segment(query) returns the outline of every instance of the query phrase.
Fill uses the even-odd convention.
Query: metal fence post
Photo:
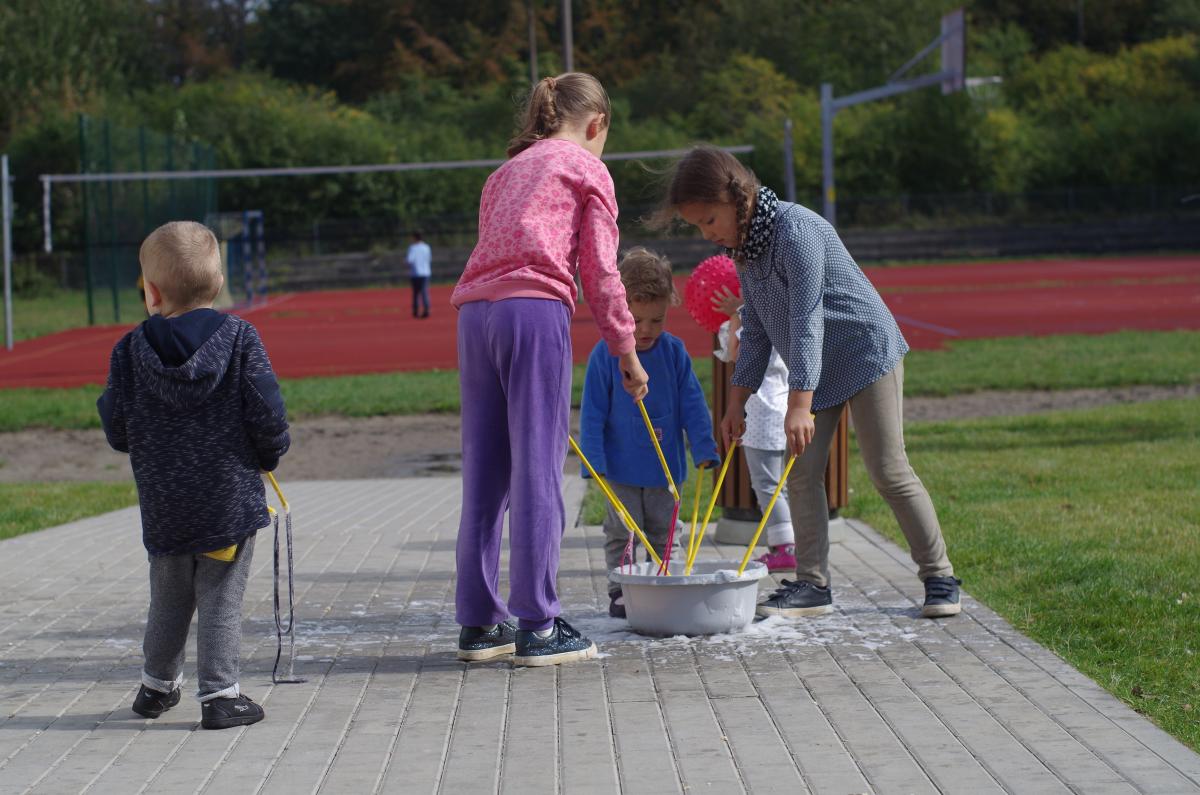
[[[107,253],[113,309],[113,323],[120,323],[120,309],[118,263],[116,248],[116,221],[114,215],[114,185],[109,179],[106,183],[108,248]],[[104,125],[105,168],[107,172],[112,172],[111,123],[106,119]]]
[[[92,223],[89,204],[90,186],[85,182],[82,187],[82,204],[84,224],[84,235],[85,269],[88,322],[89,326],[95,325],[94,284],[93,262],[91,241],[92,233]],[[88,137],[88,119],[82,113],[79,118],[80,154],[80,172],[85,173],[89,172],[88,149],[87,143]]]
[[[3,263],[5,322],[5,341],[7,350],[12,350],[14,345],[12,289],[12,202],[8,155],[0,155],[0,214],[2,214],[3,238]]]
[[[796,199],[796,192],[793,145],[793,122],[789,117],[784,124],[784,162],[785,196],[786,200],[794,203]]]
[[[833,87],[831,83],[822,83],[821,88],[822,163],[823,173],[823,215],[831,225],[836,226],[836,199],[833,164],[833,118],[835,111],[833,105]]]

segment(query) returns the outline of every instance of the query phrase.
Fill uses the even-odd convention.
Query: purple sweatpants
[[[572,369],[569,308],[558,300],[515,298],[494,302],[480,301],[463,304],[458,315],[458,347],[462,415],[463,498],[457,548],[456,621],[463,626],[491,625],[515,615],[522,630],[548,629],[560,612],[556,589],[560,544],[566,521],[561,486],[567,443]],[[498,593],[501,539],[506,509],[509,515],[509,598],[507,606]]]

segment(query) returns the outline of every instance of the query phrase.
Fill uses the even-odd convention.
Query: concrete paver
[[[157,721],[141,720],[128,709],[137,686],[148,585],[135,508],[0,542],[0,793],[271,792],[769,793],[1030,792],[1200,793],[1200,757],[968,596],[963,616],[935,622],[919,619],[920,585],[906,554],[861,523],[849,521],[832,546],[835,613],[794,623],[771,618],[734,637],[649,639],[608,616],[601,532],[596,528],[570,527],[564,539],[559,585],[566,617],[599,642],[602,658],[561,668],[515,669],[504,659],[468,666],[453,657],[458,628],[453,621],[454,544],[461,493],[458,478],[287,483],[296,521],[297,663],[303,684],[269,684],[276,649],[271,594],[271,538],[261,535],[245,607],[243,690],[265,705],[267,720],[252,727],[216,732],[199,730],[199,708],[190,697]],[[573,516],[582,500],[582,484],[570,480],[566,492]],[[732,558],[737,551],[709,544],[704,556]]]

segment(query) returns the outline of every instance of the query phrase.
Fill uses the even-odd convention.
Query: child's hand
[[[620,356],[619,365],[622,375],[622,386],[635,401],[641,401],[648,392],[648,385],[649,377],[642,366],[636,351],[631,351]]]
[[[785,416],[784,427],[790,453],[794,455],[802,455],[807,447],[812,441],[815,431],[815,419],[807,406],[789,406]]]
[[[735,295],[728,286],[724,286],[715,291],[711,299],[713,309],[731,317],[735,316],[743,303],[743,299],[739,296]]]

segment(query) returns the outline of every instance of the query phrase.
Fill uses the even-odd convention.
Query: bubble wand
[[[690,574],[701,545],[707,527],[726,474],[733,457],[738,442],[735,438],[730,446],[718,475],[703,521],[700,526],[694,547],[691,552],[691,557],[685,569],[685,574]]]
[[[702,475],[706,467],[705,462],[701,462],[697,469],[696,482],[693,508],[688,541],[688,545],[685,556],[685,564],[691,560],[696,537],[698,521],[698,515],[702,485]]]
[[[664,573],[669,567],[671,552],[673,545],[680,507],[681,498],[655,431],[643,401],[638,400],[637,404],[667,481],[670,492],[674,499],[674,505],[664,552],[664,562],[660,564],[660,573]]]
[[[786,483],[788,476],[797,457],[794,453],[788,461],[771,498],[763,513],[762,517],[748,546],[737,572],[740,577],[746,567],[764,529],[779,496]]]
[[[568,440],[572,449],[579,457],[588,471],[599,486],[627,528],[636,535],[639,540],[646,548],[655,564],[662,567],[662,561],[624,505],[611,489],[603,477],[596,472],[574,439],[568,435]]]

